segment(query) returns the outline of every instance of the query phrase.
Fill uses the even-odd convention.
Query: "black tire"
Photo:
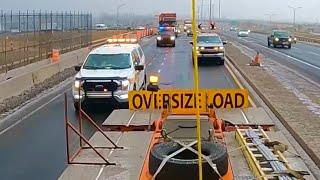
[[[288,49],[291,49],[291,45],[292,44],[288,45]]]
[[[269,41],[268,42],[268,47],[272,46],[271,45]]]
[[[198,159],[197,155],[192,152],[186,150],[181,153],[167,161],[165,165],[157,176],[156,178],[157,180],[180,179],[198,179]],[[217,167],[219,173],[222,176],[226,174],[228,170],[228,156],[226,148],[222,145],[217,143],[202,141],[202,153],[208,156]],[[172,153],[181,148],[181,146],[176,143],[172,142],[163,142],[165,143],[156,144],[151,150],[149,161],[149,170],[150,174],[154,175],[162,161],[166,156]],[[203,179],[206,180],[219,179],[219,177],[216,173],[208,163],[207,161],[203,160]],[[192,147],[196,149],[196,146]]]
[[[175,47],[175,42],[173,45],[172,43],[172,47]]]

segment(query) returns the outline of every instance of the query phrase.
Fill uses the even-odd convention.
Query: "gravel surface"
[[[320,166],[320,135],[319,131],[320,127],[320,118],[318,113],[319,107],[319,87],[313,84],[308,82],[297,75],[279,66],[277,67],[278,63],[267,62],[267,58],[263,67],[252,67],[247,65],[252,59],[245,53],[238,48],[232,45],[228,45],[226,48],[227,55],[231,58],[233,62],[240,70],[254,85],[258,89],[274,108],[282,118],[282,122],[304,149],[311,157],[318,167]]]
[[[47,90],[54,87],[68,78],[75,75],[76,73],[73,66],[72,68],[68,68],[63,71],[58,73],[51,77],[47,79],[43,82],[36,85],[29,90],[27,90],[22,93],[18,96],[16,96],[6,99],[2,102],[0,104],[0,119],[4,118],[6,116],[10,113],[12,113],[12,109],[13,110],[22,106],[26,104],[31,99],[36,97]]]

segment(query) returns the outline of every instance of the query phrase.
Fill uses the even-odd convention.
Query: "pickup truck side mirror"
[[[189,44],[193,45],[193,41],[190,41]]]
[[[273,35],[269,36],[273,38],[275,36]]]
[[[225,45],[229,43],[226,41],[222,41],[223,43],[223,45]]]
[[[81,70],[81,66],[78,66],[78,65],[74,67],[75,71],[79,72]]]
[[[135,65],[134,67],[136,71],[142,71],[144,69],[144,65]]]

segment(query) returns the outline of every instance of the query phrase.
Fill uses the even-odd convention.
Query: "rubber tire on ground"
[[[288,49],[291,49],[291,45],[288,45]]]
[[[175,47],[175,43],[171,46],[174,47]]]
[[[182,179],[198,179],[198,163],[197,154],[193,154],[195,158],[191,159],[186,159],[170,158],[157,176],[156,178],[157,180]],[[226,148],[222,144],[204,141],[202,143],[202,149],[203,153],[208,155],[208,156],[217,167],[219,173],[222,176],[226,174],[228,170],[228,156]],[[151,175],[154,175],[162,161],[166,156],[172,153],[181,148],[181,146],[176,143],[172,142],[165,142],[154,145],[151,150],[149,158],[149,171]],[[202,163],[203,171],[203,180],[208,180],[219,179],[219,177],[208,163],[204,159]],[[196,148],[196,146],[192,148]]]
[[[268,42],[268,47],[272,46],[271,45],[269,41]]]

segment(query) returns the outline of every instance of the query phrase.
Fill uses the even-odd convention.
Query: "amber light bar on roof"
[[[116,39],[109,39],[108,38],[107,43],[137,43],[137,39],[133,38],[128,38],[130,39],[124,38],[120,38]]]

